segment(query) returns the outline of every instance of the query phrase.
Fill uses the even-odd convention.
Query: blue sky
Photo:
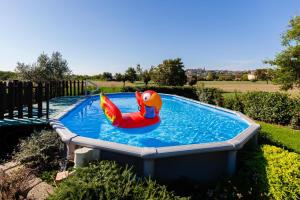
[[[75,1],[67,0],[27,0],[17,1],[13,0],[5,1],[0,0],[0,70],[13,70],[18,61],[29,63],[35,62],[38,55],[43,52],[50,54],[54,51],[60,51],[67,60],[73,72],[79,74],[97,74],[105,71],[114,72],[123,72],[130,66],[134,66],[139,63],[144,68],[159,64],[163,59],[181,57],[187,68],[205,67],[209,69],[252,69],[263,66],[261,61],[267,58],[271,58],[282,49],[280,45],[280,35],[286,30],[288,22],[294,15],[300,15],[300,0],[294,0],[146,0],[114,0],[100,1],[79,0]]]

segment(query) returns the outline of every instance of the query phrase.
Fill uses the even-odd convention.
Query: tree
[[[126,79],[132,83],[137,80],[137,75],[136,70],[132,67],[130,67],[126,70],[125,75]]]
[[[185,74],[184,67],[183,63],[180,58],[175,58],[177,59],[172,59],[164,60],[163,63],[158,65],[158,66],[151,69],[152,79],[153,80],[160,85],[171,85],[175,86],[179,85],[181,86],[185,84],[187,80],[187,78]]]
[[[242,77],[242,81],[249,81],[248,76],[248,74],[243,74]]]
[[[137,64],[136,68],[137,76],[137,80],[139,80],[139,81],[143,79],[143,70],[140,65],[141,64]]]
[[[206,77],[207,82],[208,81],[212,81],[216,78],[214,73],[210,72],[209,71]]]
[[[104,72],[102,76],[103,79],[107,81],[111,81],[113,78],[112,74],[109,72]]]
[[[255,73],[255,77],[256,76],[258,80],[267,81],[267,85],[269,81],[272,80],[273,74],[273,70],[271,69],[256,69]]]
[[[142,78],[145,85],[146,87],[151,79],[151,76],[150,71],[146,70],[144,72],[143,70]]]
[[[197,82],[197,75],[194,75],[187,77],[187,81],[190,86],[192,86],[196,84]]]
[[[33,82],[45,81],[62,80],[67,78],[71,75],[71,71],[68,67],[68,64],[66,60],[62,58],[62,55],[58,52],[56,52],[52,53],[52,55],[50,59],[47,54],[42,54],[38,57],[37,62],[31,65],[18,62],[15,70],[17,74],[21,79],[26,80],[35,81]]]
[[[123,78],[121,73],[117,73],[114,75],[114,79],[117,81],[122,81],[122,77]]]
[[[297,16],[291,19],[289,23],[288,30],[283,34],[282,39],[282,44],[285,49],[281,52],[277,54],[273,60],[268,60],[264,63],[268,63],[277,67],[274,73],[275,73],[274,82],[280,84],[283,90],[293,89],[294,86],[300,88],[300,16]]]
[[[125,87],[125,84],[127,80],[127,78],[125,74],[122,74],[121,76],[121,80],[123,83],[123,87]]]

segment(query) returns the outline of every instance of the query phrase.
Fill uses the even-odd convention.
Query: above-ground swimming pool
[[[97,139],[140,147],[159,147],[172,146],[225,141],[231,139],[250,126],[248,123],[234,114],[219,110],[186,100],[167,95],[161,95],[163,106],[160,113],[161,123],[156,127],[152,127],[129,129],[125,129],[114,127],[106,118],[100,106],[100,101],[98,96],[90,98],[63,117],[60,122],[71,131],[81,136],[90,138]],[[122,113],[137,112],[138,108],[137,102],[134,94],[120,94],[116,95],[108,95],[112,102],[116,104],[120,109]]]
[[[260,127],[251,120],[240,113],[209,105],[181,97],[173,95],[160,94],[163,102],[162,108],[160,112],[161,123],[157,125],[138,129],[125,129],[114,127],[106,118],[100,106],[99,96],[91,96],[71,107],[51,122],[52,125],[67,144],[90,147],[100,149],[101,159],[110,159],[125,163],[134,165],[138,172],[145,175],[151,175],[159,178],[166,179],[185,177],[202,180],[209,180],[218,175],[226,174],[233,174],[235,166],[236,151],[244,146],[245,143],[255,136]],[[138,112],[138,105],[134,93],[116,93],[107,95],[120,109],[122,113]],[[210,171],[211,175],[206,177]],[[170,163],[171,167],[167,167]]]

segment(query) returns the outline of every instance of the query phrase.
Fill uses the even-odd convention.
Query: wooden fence
[[[51,98],[63,96],[72,96],[83,95],[85,90],[84,85],[84,81],[56,81],[40,83],[36,84],[32,82],[19,81],[15,81],[5,82],[0,82],[0,120],[6,118],[12,119],[16,117],[19,118],[29,118],[36,117],[40,118],[44,116],[48,119],[49,117],[49,101]],[[43,102],[45,107],[43,110]]]

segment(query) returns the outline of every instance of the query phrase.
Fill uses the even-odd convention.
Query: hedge
[[[178,95],[189,98],[194,99],[198,99],[198,97],[196,93],[196,88],[191,86],[149,86],[147,87],[143,86],[139,87],[141,86],[134,87],[126,86],[121,89],[121,92],[130,92],[141,91],[152,90],[160,93],[173,94]]]
[[[147,199],[159,200],[178,199],[188,199],[177,196],[172,192],[168,191],[166,187],[158,184],[150,179],[140,180],[133,174],[131,169],[119,167],[115,162],[107,161],[102,161],[98,163],[91,164],[87,167],[76,169],[76,173],[58,185],[58,187],[54,193],[55,194],[48,199],[56,200],[79,199],[134,199],[138,200]]]
[[[286,94],[281,93],[277,92],[274,93],[270,92],[248,92],[244,94],[236,94],[233,96],[226,97],[224,103],[224,107],[234,110],[236,110],[244,113],[253,119],[270,123],[274,123],[278,124],[287,125],[291,123],[293,118],[294,124],[293,126],[297,126],[298,122],[299,122],[297,116],[300,116],[299,107],[300,106],[299,99],[295,99],[291,98]]]
[[[222,106],[224,105],[224,99],[222,95],[222,91],[220,89],[214,88],[203,88],[199,87],[201,88],[197,88],[196,93],[198,97],[198,100],[202,102],[208,103],[213,105]]]

